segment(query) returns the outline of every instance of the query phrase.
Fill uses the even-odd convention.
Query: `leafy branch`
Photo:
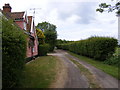
[[[101,13],[107,11],[109,13],[110,12],[114,12],[112,11],[116,10],[116,14],[119,15],[120,15],[120,0],[116,0],[118,1],[114,4],[116,5],[112,5],[104,3],[99,4],[99,8],[96,9],[96,11],[99,11]],[[115,0],[111,0],[113,1]],[[107,9],[107,10],[106,11],[106,9]]]

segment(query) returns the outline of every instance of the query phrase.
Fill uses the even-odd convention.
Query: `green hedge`
[[[103,61],[110,57],[114,52],[117,45],[117,39],[112,38],[108,37],[92,37],[85,40],[82,40],[67,44],[61,44],[56,46],[61,49],[68,50],[77,54],[83,55],[88,57],[93,58],[97,60],[103,60]]]
[[[49,44],[43,44],[39,45],[38,49],[39,47],[38,55],[41,56],[46,56],[49,51],[49,46],[50,48]]]
[[[24,67],[26,54],[26,36],[23,32],[23,31],[18,28],[18,27],[13,24],[12,20],[8,20],[4,17],[3,16],[2,23],[2,87],[5,88],[10,88],[14,87],[19,84],[19,81],[22,75],[22,71]]]
[[[119,62],[120,56],[120,55],[116,56],[117,55],[113,56],[104,61],[105,64],[117,66],[117,68],[120,64],[120,60]]]

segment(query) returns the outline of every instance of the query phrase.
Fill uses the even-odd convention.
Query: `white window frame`
[[[23,23],[24,29],[25,31],[26,29],[26,23],[25,22]]]

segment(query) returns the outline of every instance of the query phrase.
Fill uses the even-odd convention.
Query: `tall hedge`
[[[112,38],[108,37],[92,37],[85,40],[82,40],[67,44],[63,44],[56,46],[59,48],[71,51],[77,54],[83,55],[89,57],[93,58],[97,60],[103,60],[103,61],[110,57],[114,52],[116,47],[117,47],[117,39]]]
[[[49,50],[50,52],[54,51],[54,48],[56,44],[57,40],[57,32],[52,30],[48,30],[44,32],[45,37],[45,41],[48,45],[49,43]]]
[[[39,46],[39,50],[38,55],[41,56],[46,56],[49,51],[49,46],[50,48],[49,44],[40,44]]]
[[[17,86],[21,77],[23,68],[24,68],[26,53],[26,36],[23,32],[23,31],[18,28],[18,27],[13,24],[12,20],[9,20],[4,17],[3,16],[2,23],[2,87],[5,88],[11,88],[16,86],[16,84]]]

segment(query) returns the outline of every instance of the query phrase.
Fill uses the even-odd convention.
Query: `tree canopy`
[[[52,24],[49,24],[51,23],[44,21],[46,22],[38,23],[37,28],[41,29],[43,32],[48,31],[48,30],[51,31],[56,31],[56,26]]]
[[[54,25],[48,22],[41,22],[43,23],[38,23],[38,25],[36,27],[42,30],[45,36],[45,42],[49,44],[50,46],[50,51],[53,51],[56,44],[57,36],[57,34],[56,27],[57,29],[56,25]]]

